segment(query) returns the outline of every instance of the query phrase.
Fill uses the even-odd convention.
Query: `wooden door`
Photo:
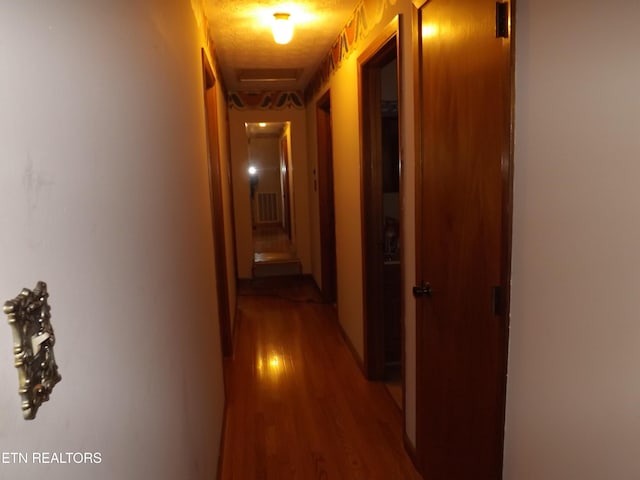
[[[506,377],[509,267],[510,259],[511,151],[511,101],[512,61],[510,39],[496,36],[497,19],[506,22],[508,38],[509,19],[498,14],[495,0],[430,0],[419,8],[416,18],[418,36],[418,81],[421,138],[417,192],[417,279],[419,283],[417,307],[417,458],[426,480],[496,480],[501,478]]]
[[[333,177],[332,132],[331,117],[330,94],[328,90],[318,101],[316,108],[318,150],[317,183],[319,202],[321,249],[321,262],[322,290],[323,295],[327,301],[333,303],[337,303],[337,267],[335,225],[335,215]]]
[[[210,196],[211,205],[215,266],[218,302],[218,311],[222,351],[225,356],[231,356],[233,348],[232,344],[231,321],[229,301],[229,295],[224,227],[224,209],[222,195],[222,178],[220,161],[217,110],[217,100],[215,84],[215,77],[204,51],[202,51],[202,59],[205,90],[204,95],[206,119]]]

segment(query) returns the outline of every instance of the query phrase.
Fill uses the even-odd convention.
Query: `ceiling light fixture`
[[[272,30],[275,42],[279,44],[286,44],[290,42],[293,36],[293,32],[294,26],[289,13],[274,13],[274,18],[272,26]]]

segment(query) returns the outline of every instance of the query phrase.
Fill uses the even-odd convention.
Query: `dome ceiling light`
[[[293,36],[294,25],[289,13],[274,13],[274,18],[272,26],[272,30],[275,42],[282,45],[287,44],[290,42]]]

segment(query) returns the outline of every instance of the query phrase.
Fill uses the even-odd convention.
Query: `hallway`
[[[252,273],[254,277],[264,277],[284,275],[299,275],[301,272],[301,264],[295,250],[295,247],[281,226],[277,225],[259,226],[253,231],[254,248]]]
[[[298,276],[254,280],[240,286],[235,354],[224,367],[227,380],[227,412],[222,459],[222,479],[395,479],[420,479],[404,449],[402,442],[402,415],[382,383],[367,383],[342,338],[331,306],[321,303],[321,297],[312,282]]]
[[[291,261],[296,259],[295,250],[288,237],[280,225],[274,226],[258,226],[254,231],[253,239],[254,241],[254,263],[266,263],[276,261]]]

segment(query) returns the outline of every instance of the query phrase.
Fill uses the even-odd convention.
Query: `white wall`
[[[4,6],[0,21],[0,172],[2,183],[0,250],[0,297],[3,301],[41,280],[48,281],[57,340],[56,354],[63,379],[33,422],[22,419],[8,325],[0,326],[0,452],[101,452],[100,465],[0,465],[1,479],[206,479],[215,477],[224,400],[214,275],[206,157],[200,46],[189,2],[82,2],[60,0],[56,2],[16,2]]]
[[[633,480],[640,478],[640,374],[640,294],[640,221],[638,187],[640,176],[640,63],[638,59],[640,4],[624,0],[608,2],[553,2],[549,0],[521,0],[517,4],[516,111],[512,298],[504,479],[515,480],[606,479]]]

